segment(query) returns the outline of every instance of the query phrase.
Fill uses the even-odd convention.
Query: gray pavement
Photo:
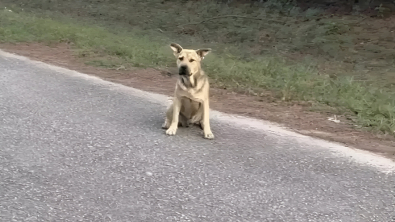
[[[395,178],[390,160],[352,151],[342,152],[334,151],[330,143],[278,131],[243,127],[234,121],[217,118],[213,111],[212,128],[216,138],[212,140],[203,139],[198,128],[179,129],[178,134],[172,137],[166,136],[161,127],[165,110],[164,104],[154,100],[152,95],[130,91],[121,86],[89,78],[84,75],[36,64],[24,59],[14,58],[0,52],[0,221],[145,221],[149,222],[172,221],[215,221],[294,222],[303,221],[324,222],[388,222],[395,221]],[[349,149],[338,145],[338,149]]]

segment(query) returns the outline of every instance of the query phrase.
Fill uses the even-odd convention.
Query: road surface
[[[126,221],[130,222],[193,221],[219,222],[223,221],[286,222],[310,221],[317,222],[386,222],[395,221],[395,164],[388,159],[287,131],[273,124],[250,119],[230,116],[213,111],[211,123],[215,140],[203,140],[198,128],[179,129],[177,136],[166,136],[161,127],[168,97],[148,93],[108,82],[69,70],[44,64],[0,51],[0,221]]]

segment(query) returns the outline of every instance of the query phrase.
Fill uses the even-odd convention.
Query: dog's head
[[[200,72],[201,68],[201,61],[211,50],[210,48],[200,49],[195,50],[189,49],[184,49],[179,45],[173,42],[170,46],[173,51],[174,55],[177,59],[177,66],[179,73],[180,77],[184,79],[188,79],[194,75]]]

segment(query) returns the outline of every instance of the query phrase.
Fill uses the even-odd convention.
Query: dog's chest
[[[183,97],[188,99],[192,101],[193,102],[198,103],[202,103],[203,101],[204,100],[196,96],[197,95],[190,92],[184,91],[184,93],[182,95]]]
[[[201,103],[190,99],[186,97],[183,97],[181,100],[182,105],[181,106],[181,110],[180,110],[183,115],[189,119],[190,119],[197,114],[200,107],[201,107]]]
[[[192,88],[180,87],[179,85],[177,88],[177,93],[176,93],[178,96],[187,98],[196,102],[201,103],[203,102],[203,98],[200,97],[201,93],[196,93],[196,90]]]

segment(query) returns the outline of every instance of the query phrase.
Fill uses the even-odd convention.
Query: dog
[[[165,121],[161,127],[166,130],[166,135],[175,135],[179,125],[180,126],[187,127],[193,124],[200,126],[206,139],[213,139],[214,135],[211,130],[209,119],[209,81],[201,67],[201,62],[207,54],[211,52],[211,48],[196,49],[198,50],[188,49],[183,49],[179,44],[171,43],[170,46],[177,61],[177,66],[179,74],[174,93],[173,102],[167,110]]]

